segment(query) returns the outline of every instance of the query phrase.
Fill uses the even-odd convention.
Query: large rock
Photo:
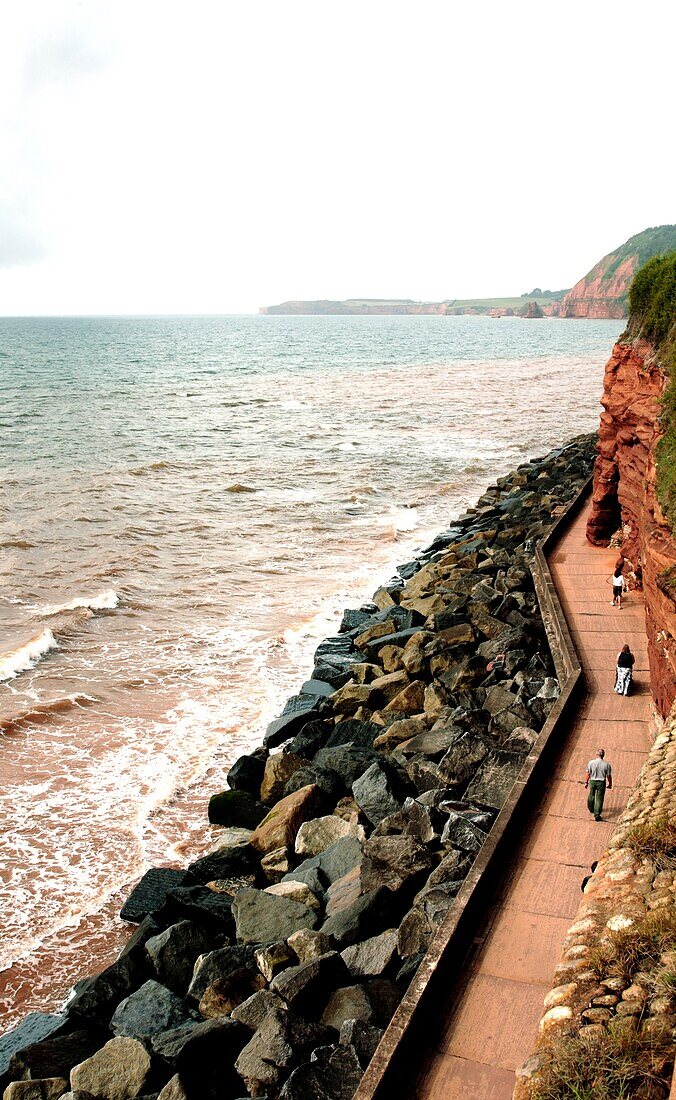
[[[373,837],[365,843],[361,877],[362,889],[366,892],[385,885],[395,893],[405,890],[414,891],[415,887],[427,877],[434,863],[433,859],[426,847],[410,836],[391,835]]]
[[[356,779],[364,773],[372,763],[381,759],[380,755],[375,749],[355,746],[349,744],[319,749],[313,760],[313,766],[329,769],[337,773],[343,782],[345,790],[349,790]]]
[[[83,980],[76,985],[73,996],[68,1005],[69,1015],[100,1023],[107,1024],[116,1006],[124,997],[128,996],[146,980],[152,976],[152,969],[145,952],[136,950],[121,957],[99,974]],[[75,1061],[83,1061],[91,1051]]]
[[[289,795],[308,785],[316,785],[320,791],[323,802],[328,806],[333,805],[338,801],[345,791],[345,786],[338,773],[331,769],[318,767],[311,765],[299,768],[288,781],[284,789],[284,796]]]
[[[321,892],[348,873],[361,863],[362,849],[359,839],[354,836],[345,836],[320,853],[305,860],[287,875],[282,881],[305,881],[313,892]]]
[[[213,938],[203,928],[191,921],[181,921],[148,940],[145,946],[159,981],[177,994],[184,995],[192,977],[194,965],[198,956],[209,950],[213,945]]]
[[[266,754],[264,749],[260,748],[251,753],[239,757],[231,767],[226,777],[229,787],[235,790],[243,790],[257,797],[259,793],[265,766]]]
[[[425,692],[425,683],[421,680],[416,680],[407,685],[390,700],[384,708],[386,712],[390,711],[402,714],[411,715],[418,714],[422,712],[424,708]]]
[[[220,847],[211,853],[192,862],[185,873],[184,883],[167,894],[166,900],[169,901],[171,897],[175,898],[179,890],[196,885],[203,885],[214,880],[221,880],[256,873],[258,858],[251,847],[238,844],[230,847]]]
[[[201,1000],[207,988],[212,985],[215,981],[226,978],[234,972],[248,968],[255,971],[254,950],[251,946],[239,945],[233,945],[217,949],[201,956],[196,961],[192,978],[188,991],[188,997],[192,998],[197,1001]]]
[[[305,882],[287,879],[265,888],[265,892],[281,897],[287,898],[305,905],[314,910],[318,910],[322,907],[319,899]]]
[[[264,987],[266,983],[261,973],[254,973],[251,969],[242,968],[234,971],[225,978],[218,979],[208,986],[199,1003],[200,1015],[206,1019],[213,1019],[229,1016],[235,1008]]]
[[[303,904],[259,890],[247,888],[237,894],[233,903],[233,915],[235,920],[238,940],[246,944],[277,942],[286,938],[300,928],[314,928],[317,922],[317,913]]]
[[[401,783],[397,782],[390,768],[386,768],[381,761],[376,761],[351,785],[354,798],[367,819],[373,824],[377,824],[384,818],[400,809],[404,796]]]
[[[329,952],[330,948],[330,941],[323,933],[316,930],[300,929],[288,938],[287,945],[293,952],[297,959],[301,963],[312,961]]]
[[[80,1029],[55,1036],[27,1046],[14,1053],[9,1061],[9,1070],[12,1078],[29,1078],[33,1079],[58,1078],[68,1078],[72,1067],[92,1056],[101,1045],[101,1030],[97,1027],[92,1031]]]
[[[169,892],[183,884],[185,877],[184,871],[167,868],[151,868],[143,876],[139,882],[134,888],[121,909],[120,913],[121,919],[134,923],[139,923],[149,914],[162,908]]]
[[[262,802],[269,804],[274,803],[283,797],[286,784],[296,771],[307,764],[307,760],[292,752],[281,752],[270,755],[265,765],[265,770],[261,785],[260,794]],[[262,817],[254,823],[254,828],[260,821],[267,811],[264,811]]]
[[[327,919],[334,916],[355,903],[361,895],[362,891],[361,878],[361,860],[351,870],[331,884],[326,893],[325,915]]]
[[[224,1018],[198,1022],[156,1035],[152,1041],[153,1051],[162,1061],[178,1074],[188,1097],[197,1100],[236,1096],[242,1087],[232,1065],[248,1038],[248,1033],[242,1025],[230,1019]]]
[[[56,1100],[64,1094],[68,1086],[67,1080],[60,1078],[47,1078],[28,1081],[15,1081],[6,1088],[3,1094],[3,1100]]]
[[[337,947],[341,949],[378,933],[392,923],[394,897],[391,891],[384,886],[360,897],[352,904],[329,918],[320,930],[334,941]]]
[[[443,757],[439,765],[439,772],[444,784],[449,786],[462,787],[475,773],[479,766],[489,753],[490,747],[488,743],[475,735],[468,733],[463,733],[458,736]]]
[[[271,990],[283,998],[289,1007],[301,1015],[311,1017],[321,1014],[330,992],[349,979],[349,973],[341,956],[334,950],[309,962],[286,968],[271,981]]]
[[[12,1056],[23,1049],[55,1035],[63,1029],[66,1019],[64,1015],[33,1012],[26,1015],[19,1025],[0,1037],[0,1077],[7,1072]]]
[[[184,887],[170,893],[164,907],[157,915],[162,925],[175,924],[182,920],[190,920],[213,929],[215,934],[231,934],[234,928],[231,912],[232,898],[235,892],[243,886],[252,884],[256,876],[251,875],[220,877],[216,873],[208,886]],[[205,878],[208,873],[205,867]]]
[[[346,948],[340,953],[352,977],[377,977],[382,975],[388,968],[396,957],[397,953],[397,930],[389,930],[379,935]]]
[[[427,724],[423,718],[410,718],[395,721],[375,738],[374,744],[375,748],[393,748],[398,745],[408,742],[420,735],[424,735],[427,730]]]
[[[473,799],[496,809],[500,809],[506,801],[523,766],[523,757],[505,753],[495,752],[486,760],[481,769],[467,789],[466,794],[467,799]]]
[[[189,1100],[189,1099],[179,1075],[177,1074],[172,1077],[162,1089],[158,1095],[157,1100]]]
[[[71,1069],[70,1080],[72,1090],[85,1093],[97,1100],[129,1100],[139,1096],[143,1093],[150,1074],[151,1061],[147,1051],[142,1043],[133,1038],[120,1036],[112,1039],[90,1058]]]
[[[118,1036],[125,1036],[141,1040],[147,1039],[158,1032],[182,1025],[194,1019],[194,1015],[183,1000],[178,997],[164,986],[152,980],[148,980],[141,988],[121,1002],[111,1019],[111,1030]]]
[[[378,727],[372,723],[353,718],[348,718],[338,722],[325,743],[325,747],[330,748],[348,744],[358,747],[368,748],[372,746],[374,738],[378,732]]]
[[[286,741],[299,731],[305,723],[320,717],[317,697],[309,695],[297,695],[289,699],[284,708],[283,714],[268,724],[264,740],[265,747],[271,748],[279,745]]]
[[[211,824],[240,827],[250,829],[255,829],[267,812],[266,807],[248,791],[231,789],[214,794],[210,799],[208,809],[208,819]]]
[[[383,1034],[382,1030],[363,1020],[347,1019],[341,1027],[339,1041],[341,1046],[352,1047],[356,1053],[362,1069],[366,1069],[372,1058]]]
[[[328,1000],[322,1016],[322,1023],[327,1026],[339,1032],[348,1020],[357,1020],[369,1023],[374,1017],[373,1007],[363,986],[358,985],[339,987]]]
[[[260,853],[266,853],[284,847],[293,848],[298,829],[306,821],[316,816],[321,810],[321,791],[314,785],[309,785],[281,799],[266,816],[252,835],[251,846]]]
[[[331,708],[335,714],[344,715],[353,715],[361,706],[369,706],[371,698],[375,695],[373,686],[369,684],[359,684],[350,680],[333,694],[330,699]]]
[[[306,822],[301,826],[296,836],[295,849],[297,855],[311,857],[325,850],[337,841],[346,836],[356,836],[360,839],[364,839],[364,831],[357,821],[351,822],[333,815],[313,819]]]
[[[311,1060],[293,1071],[279,1094],[281,1100],[352,1100],[361,1079],[362,1071],[355,1051],[350,1047],[324,1046],[314,1051]]]

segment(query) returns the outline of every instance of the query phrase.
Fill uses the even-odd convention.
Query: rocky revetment
[[[311,676],[267,729],[262,746],[233,763],[225,791],[215,792],[208,805],[215,846],[184,870],[151,868],[126,900],[121,916],[137,927],[119,958],[103,972],[79,983],[62,1014],[33,1014],[0,1042],[0,1067],[5,1100],[60,1097],[64,1100],[237,1100],[246,1096],[272,1100],[351,1099],[386,1027],[492,827],[560,691],[528,565],[535,547],[592,473],[594,438],[581,437],[503,478],[360,608],[345,611],[339,633],[319,644]]]

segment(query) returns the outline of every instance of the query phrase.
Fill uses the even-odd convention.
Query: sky
[[[676,6],[650,0],[569,0],[568,4],[386,0],[284,0],[23,0],[4,9],[0,51],[0,314],[201,313],[255,312],[263,305],[294,298],[403,297],[423,300],[506,295],[570,286],[606,254],[645,227],[676,222],[673,56]]]

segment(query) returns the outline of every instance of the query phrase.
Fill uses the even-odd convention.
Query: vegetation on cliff
[[[662,426],[665,432],[657,447],[656,454],[658,500],[673,530],[676,531],[676,250],[663,255],[655,256],[644,265],[634,278],[629,293],[631,316],[629,331],[644,336],[656,345],[662,364],[670,377],[663,399]]]

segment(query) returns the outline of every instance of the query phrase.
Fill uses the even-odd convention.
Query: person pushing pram
[[[616,670],[616,677],[614,689],[617,694],[627,696],[631,685],[635,660],[628,644],[625,644],[617,657]]]

